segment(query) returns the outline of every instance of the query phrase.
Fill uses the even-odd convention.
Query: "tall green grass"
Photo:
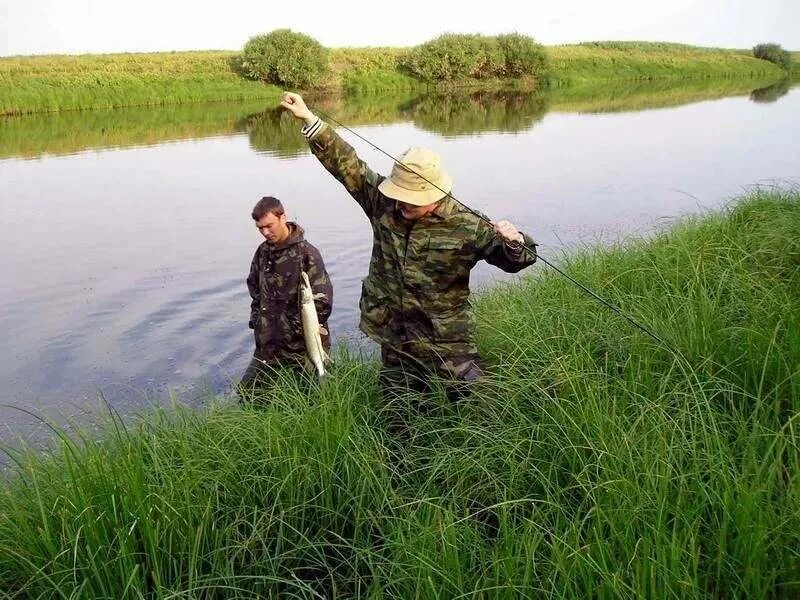
[[[501,598],[538,597],[579,598],[786,598],[800,595],[800,447],[800,192],[760,189],[721,213],[686,220],[653,239],[584,251],[564,258],[563,267],[657,331],[669,344],[660,346],[544,268],[519,281],[483,292],[476,301],[480,347],[489,364],[489,375],[468,402],[452,407],[438,391],[426,399],[410,396],[390,410],[379,398],[376,364],[342,356],[331,379],[307,393],[289,379],[276,382],[266,406],[161,413],[135,426],[115,422],[106,440],[62,438],[54,455],[11,451],[15,467],[0,491],[0,588],[5,598],[201,598],[234,597]],[[406,438],[388,437],[384,425],[390,416],[407,422]]]
[[[427,88],[426,84],[401,71],[401,60],[409,51],[405,48],[379,47],[375,48],[339,48],[331,50],[330,61],[331,70],[329,78],[322,84],[332,89],[339,87],[346,91],[361,93],[394,91],[395,93],[411,90],[421,91]]]

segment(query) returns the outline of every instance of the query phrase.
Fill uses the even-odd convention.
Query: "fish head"
[[[300,290],[301,302],[306,303],[313,302],[313,293],[308,275],[305,271],[301,271],[301,276],[302,280],[300,284]]]

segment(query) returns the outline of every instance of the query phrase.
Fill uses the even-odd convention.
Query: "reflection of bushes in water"
[[[787,95],[791,87],[791,79],[788,77],[771,85],[753,90],[750,95],[750,98],[753,102],[762,103],[776,102],[781,96]]]
[[[635,111],[684,105],[705,100],[748,94],[752,91],[753,85],[759,82],[750,78],[730,78],[728,79],[680,80],[663,80],[647,82],[559,87],[548,91],[551,109],[568,112],[595,113]],[[772,83],[774,79],[762,80],[762,84]]]
[[[615,85],[565,87],[549,90],[543,96],[512,91],[491,93],[416,95],[411,91],[389,94],[308,97],[310,108],[330,115],[348,126],[413,121],[417,126],[444,136],[466,135],[486,131],[520,131],[531,127],[548,109],[572,112],[608,112],[638,110],[681,105],[708,99],[749,94],[754,103],[774,101],[787,93],[792,83],[790,79],[758,81],[750,79],[733,78],[724,80],[668,81]],[[156,108],[133,108],[34,115],[0,119],[0,158],[46,154],[67,154],[93,148],[124,147],[182,139],[197,139],[214,135],[229,135],[237,131],[248,133],[253,148],[283,157],[292,157],[307,151],[307,145],[294,118],[280,109],[259,112],[264,106],[263,99],[242,103],[199,103]]]
[[[402,108],[402,113],[412,118],[417,126],[444,136],[452,136],[465,135],[487,131],[516,132],[528,129],[541,119],[547,111],[547,100],[545,95],[509,91],[504,92],[479,92],[466,95],[439,94],[419,97]]]
[[[264,101],[251,101],[246,103],[201,103],[150,108],[123,108],[111,110],[68,111],[57,113],[0,118],[0,158],[20,156],[35,157],[46,153],[56,155],[69,154],[95,148],[112,148],[156,144],[171,140],[198,139],[210,136],[234,134],[235,124],[244,116],[264,106]]]
[[[269,153],[281,158],[292,158],[308,151],[308,146],[305,138],[301,132],[302,124],[281,106],[261,112],[250,114],[237,123],[237,130],[247,132],[251,146],[256,151]],[[313,112],[324,118],[329,114],[347,125],[354,125],[373,122],[380,123],[392,122],[397,119],[397,99],[386,100],[382,95],[378,114],[373,114],[371,96],[366,96],[367,102],[353,102],[350,97],[323,95],[315,96],[311,95],[304,98]],[[387,113],[387,104],[393,108]]]
[[[543,96],[516,92],[481,92],[467,95],[446,94],[411,98],[407,96],[392,97],[349,96],[345,98],[321,100],[309,105],[321,115],[327,113],[348,126],[369,123],[388,123],[406,119],[412,120],[418,127],[445,136],[466,135],[486,131],[499,131],[514,132],[528,129],[545,115],[547,104]],[[308,147],[297,121],[283,109],[278,108],[250,115],[237,124],[237,130],[248,132],[252,149],[285,158],[294,157],[307,151]]]
[[[247,132],[251,147],[256,151],[269,153],[281,158],[291,158],[308,151],[308,145],[301,131],[301,127],[297,120],[287,111],[282,108],[276,108],[262,112],[249,115],[237,123],[237,130]]]
[[[419,97],[419,91],[406,90],[390,94],[349,94],[329,102],[323,110],[326,110],[344,123],[363,124],[384,124],[402,121],[409,118],[402,114],[402,108]]]

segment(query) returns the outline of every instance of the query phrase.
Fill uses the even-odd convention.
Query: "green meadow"
[[[236,53],[226,51],[170,52],[169,53],[10,57],[0,59],[0,115],[85,109],[184,104],[192,102],[253,99],[278,100],[281,89],[245,79],[237,71]],[[676,44],[633,42],[598,42],[578,45],[547,47],[551,67],[540,81],[493,80],[489,81],[467,80],[459,82],[460,86],[486,88],[560,86],[602,81],[680,80],[742,78],[780,79],[787,74],[774,64],[753,58],[744,51],[692,47]],[[317,90],[362,92],[414,90],[418,92],[438,87],[415,79],[401,69],[400,60],[408,48],[337,48],[330,51],[330,72],[311,88]]]

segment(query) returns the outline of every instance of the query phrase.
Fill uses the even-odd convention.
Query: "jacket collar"
[[[265,241],[270,251],[281,251],[298,243],[304,241],[304,230],[300,225],[294,222],[287,222],[287,226],[289,229],[289,235],[286,240],[279,244],[271,244]]]

